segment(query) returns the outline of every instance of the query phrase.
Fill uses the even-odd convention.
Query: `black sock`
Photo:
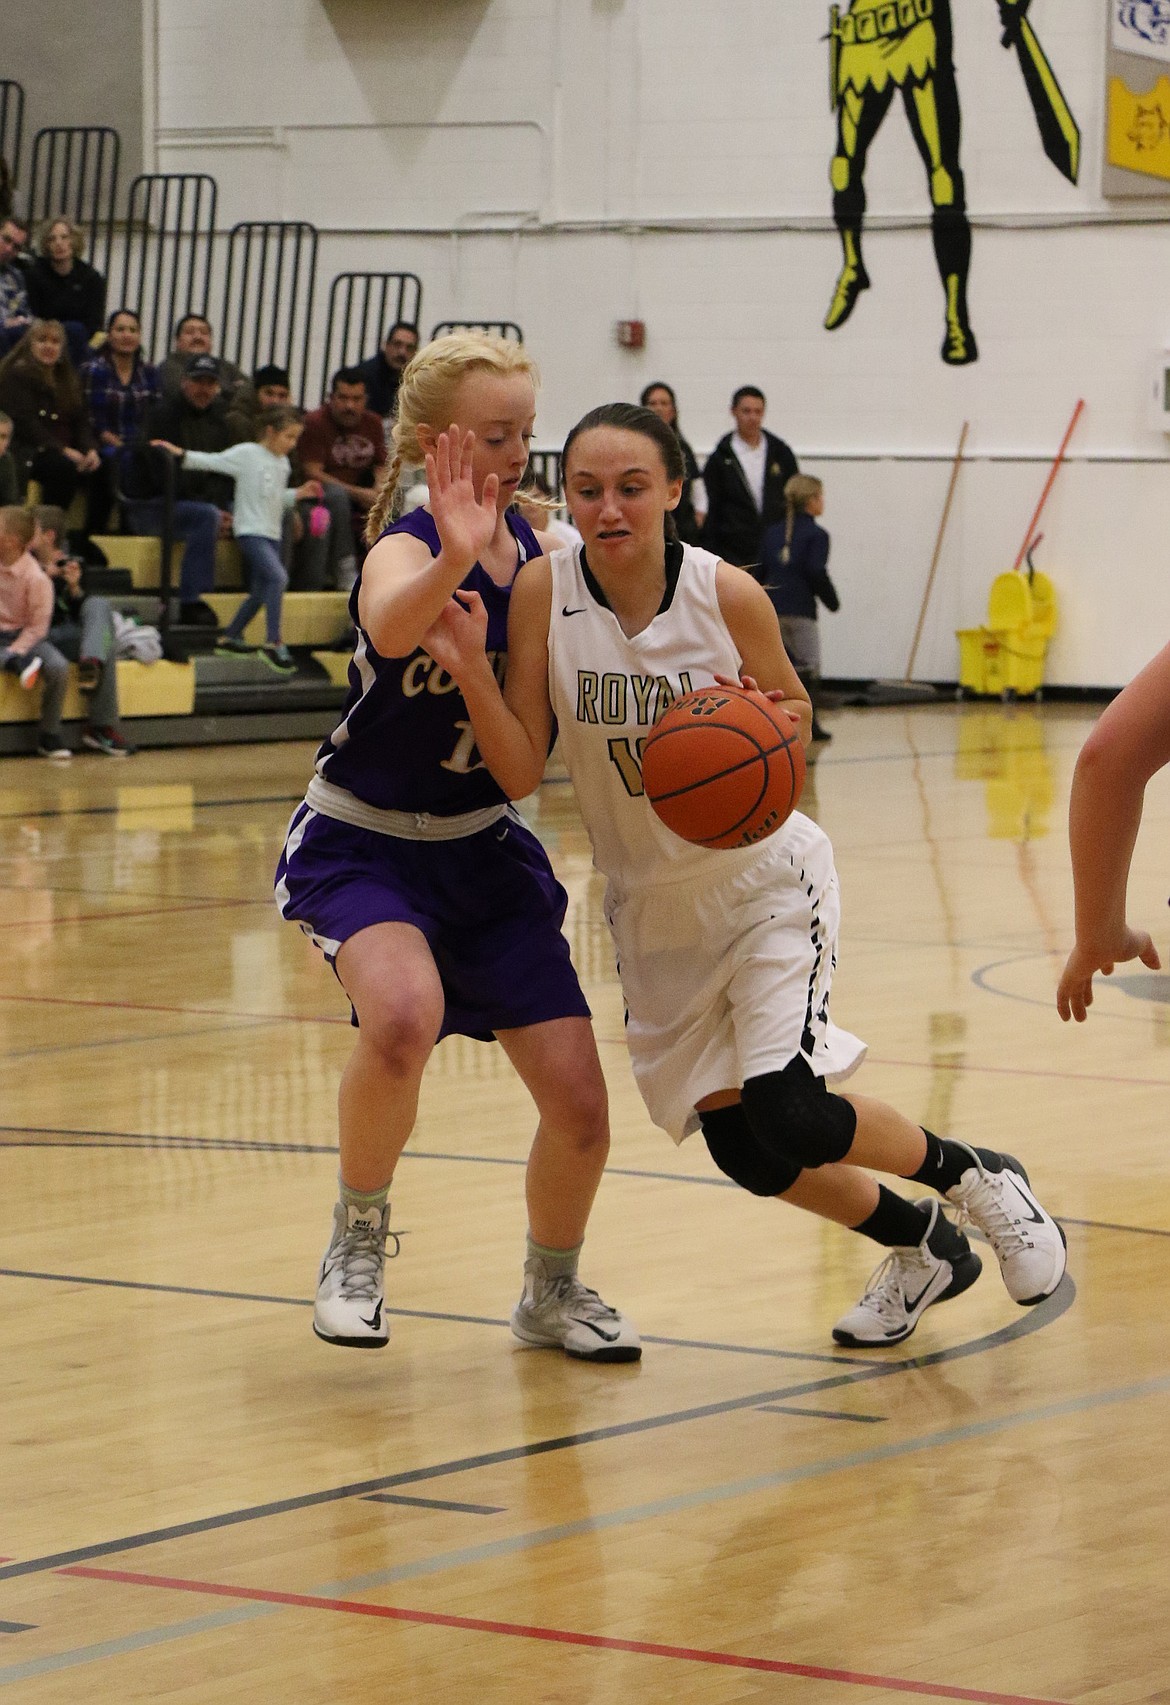
[[[869,1217],[853,1229],[884,1247],[911,1247],[920,1243],[929,1226],[929,1215],[926,1209],[896,1194],[883,1185],[879,1185],[879,1199],[877,1207]]]
[[[971,1148],[961,1143],[939,1138],[924,1129],[927,1146],[926,1158],[918,1171],[909,1176],[912,1181],[924,1184],[942,1193],[959,1184],[964,1172],[970,1170],[972,1165],[971,1154],[975,1153],[988,1171],[997,1172],[1003,1170],[1004,1160],[998,1152],[987,1149]]]

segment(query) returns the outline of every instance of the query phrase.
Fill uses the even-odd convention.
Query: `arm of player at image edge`
[[[1097,971],[1109,975],[1116,964],[1136,959],[1151,969],[1160,969],[1160,958],[1148,932],[1131,928],[1126,917],[1128,876],[1143,810],[1145,787],[1153,775],[1170,761],[1170,649],[1167,645],[1105,710],[1080,751],[1074,774],[1069,807],[1069,836],[1074,888],[1075,943],[1064,968],[1057,991],[1057,1007],[1062,1019],[1083,1022],[1093,998],[1092,981]]]
[[[548,632],[551,609],[552,576],[547,558],[538,558],[523,566],[515,580],[510,600],[506,681],[502,692],[485,648],[488,615],[478,593],[457,591],[423,639],[427,650],[458,684],[468,709],[478,751],[502,790],[512,799],[525,798],[541,784],[553,729],[548,684]]]
[[[812,704],[785,650],[775,610],[764,589],[745,571],[720,561],[716,571],[716,589],[720,610],[741,658],[741,681],[717,676],[721,685],[741,685],[749,690],[758,690],[788,713],[799,726],[802,745],[807,747],[811,741]]]

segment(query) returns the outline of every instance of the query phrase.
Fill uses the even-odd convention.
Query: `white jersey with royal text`
[[[643,794],[640,759],[645,739],[666,709],[687,692],[714,684],[716,674],[739,680],[742,661],[720,610],[716,590],[716,555],[685,544],[676,584],[658,614],[635,636],[625,634],[614,612],[591,591],[577,546],[552,553],[552,601],[548,641],[550,698],[559,729],[560,747],[591,838],[594,862],[617,894],[652,883],[710,877],[712,851],[683,841],[660,822]],[[720,875],[730,875],[738,863],[749,864],[760,855],[755,846],[718,853]]]

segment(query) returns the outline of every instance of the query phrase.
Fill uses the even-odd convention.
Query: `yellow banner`
[[[1170,180],[1170,79],[1161,76],[1153,90],[1146,94],[1134,94],[1120,78],[1112,77],[1109,83],[1107,150],[1109,163],[1137,173]]]

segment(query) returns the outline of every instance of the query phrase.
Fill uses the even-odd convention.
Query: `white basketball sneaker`
[[[537,1347],[559,1347],[572,1357],[600,1362],[624,1362],[640,1360],[642,1352],[639,1336],[629,1322],[572,1274],[549,1278],[544,1261],[536,1255],[525,1261],[523,1293],[511,1317],[511,1332],[526,1345]]]
[[[387,1236],[394,1238],[394,1254],[398,1254],[398,1240],[388,1230],[389,1206],[365,1210],[339,1202],[335,1205],[333,1236],[321,1264],[312,1325],[317,1336],[328,1342],[349,1347],[382,1347],[388,1342],[389,1328],[384,1309],[383,1276]]]
[[[909,1337],[928,1306],[961,1294],[975,1282],[983,1265],[963,1234],[948,1221],[934,1198],[916,1204],[930,1210],[930,1222],[919,1245],[893,1248],[872,1275],[858,1304],[838,1321],[831,1334],[837,1343],[849,1346],[894,1345]]]
[[[972,1166],[963,1173],[960,1183],[946,1192],[947,1198],[960,1209],[960,1224],[967,1220],[985,1234],[999,1261],[1004,1282],[1011,1298],[1023,1307],[1039,1303],[1056,1289],[1066,1269],[1066,1240],[1062,1229],[1032,1195],[1027,1172],[1019,1161],[1007,1154],[1001,1155],[1002,1170],[994,1171],[971,1149]]]

